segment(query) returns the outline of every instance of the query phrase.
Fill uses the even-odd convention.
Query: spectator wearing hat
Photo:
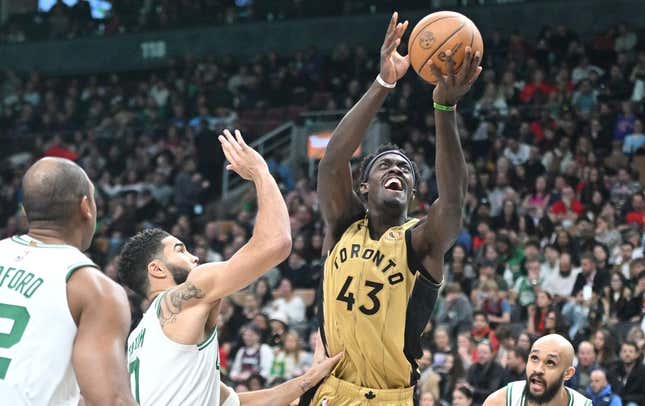
[[[275,348],[280,348],[284,343],[284,339],[286,334],[289,330],[288,318],[286,314],[282,311],[273,311],[269,316],[270,336],[268,341],[269,345]]]

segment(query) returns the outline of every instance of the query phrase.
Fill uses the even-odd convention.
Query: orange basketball
[[[423,79],[436,85],[437,79],[428,65],[429,60],[440,69],[443,74],[447,74],[446,51],[452,50],[456,73],[462,67],[465,56],[465,47],[470,46],[474,55],[477,50],[483,58],[483,41],[479,30],[471,20],[460,13],[449,11],[440,11],[428,15],[418,22],[410,36],[408,46],[410,61],[413,68]]]

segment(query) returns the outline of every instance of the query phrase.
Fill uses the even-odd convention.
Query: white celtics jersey
[[[527,381],[517,381],[509,383],[506,387],[506,395],[505,406],[525,406],[526,402],[524,390]],[[568,394],[568,400],[567,404],[561,406],[592,406],[592,402],[580,393],[570,388],[566,387],[565,388]]]
[[[160,303],[167,291],[155,298],[138,325],[129,336],[127,351],[132,393],[140,405],[170,406],[177,405],[219,405],[220,389],[220,377],[218,343],[215,330],[209,338],[199,345],[188,345],[176,343],[167,337],[161,327],[158,315]]]
[[[26,405],[38,405],[75,406],[79,403],[80,393],[71,362],[73,344],[77,330],[68,305],[66,282],[73,272],[82,267],[97,267],[81,252],[72,246],[44,244],[33,239],[26,235],[0,240],[0,403],[19,406]]]

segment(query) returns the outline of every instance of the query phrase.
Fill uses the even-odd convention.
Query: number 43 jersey
[[[412,219],[400,226],[390,227],[377,241],[370,238],[367,218],[362,218],[348,227],[325,259],[322,286],[321,321],[323,338],[328,354],[335,354],[344,350],[345,356],[331,373],[336,377],[359,386],[377,389],[393,389],[413,386],[418,378],[416,359],[422,355],[420,336],[433,310],[440,284],[433,281],[422,267],[411,246],[411,230],[419,221]]]
[[[80,393],[71,362],[73,345],[77,330],[68,305],[66,284],[73,272],[83,267],[97,267],[92,261],[76,248],[68,245],[54,245],[42,243],[25,235],[0,240],[0,403],[17,406],[28,405],[78,405]]]

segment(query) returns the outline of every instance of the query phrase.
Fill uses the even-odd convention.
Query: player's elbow
[[[278,261],[281,262],[287,258],[291,252],[292,246],[292,240],[290,232],[286,232],[279,235],[272,240],[268,248],[270,255]]]
[[[456,239],[463,225],[462,206],[457,203],[453,204],[451,201],[447,201],[441,205],[439,212],[442,219],[444,219],[445,234],[450,237],[447,239]]]

